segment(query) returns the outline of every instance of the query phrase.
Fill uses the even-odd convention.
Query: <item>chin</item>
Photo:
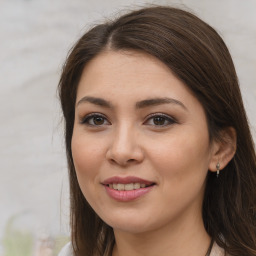
[[[104,218],[102,218],[105,222],[115,230],[116,230],[129,233],[133,233],[133,234],[146,232],[151,230],[152,229],[156,228],[156,224],[152,222],[152,216],[150,213],[148,217],[144,215],[137,216],[140,214],[129,214],[129,216],[126,212],[125,214],[114,214],[108,217]]]
[[[143,225],[145,224],[139,223],[130,223],[126,222],[124,223],[112,223],[114,224],[110,226],[114,229],[112,230],[122,232],[133,234],[137,234],[147,232],[151,230],[150,227]]]

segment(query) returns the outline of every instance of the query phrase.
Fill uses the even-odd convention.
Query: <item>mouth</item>
[[[126,191],[137,190],[137,189],[149,187],[155,185],[154,183],[153,183],[149,185],[147,185],[143,183],[130,183],[126,184],[118,183],[109,183],[111,184],[107,184],[105,185],[112,189],[120,191]]]
[[[104,181],[103,181],[102,185],[103,185],[111,189],[119,191],[129,191],[142,189],[154,186],[157,183],[148,180],[142,179],[138,177],[129,176],[127,177],[121,177],[115,176],[117,177],[112,177]]]

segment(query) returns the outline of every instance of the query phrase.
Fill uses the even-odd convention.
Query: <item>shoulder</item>
[[[218,246],[216,242],[214,242],[210,256],[227,256],[225,253],[224,249]]]
[[[73,256],[73,251],[72,247],[71,242],[70,242],[66,244],[61,250],[58,255],[59,256]]]

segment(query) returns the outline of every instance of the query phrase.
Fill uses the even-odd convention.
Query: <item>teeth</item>
[[[122,191],[126,190],[125,191],[135,190],[141,188],[145,188],[146,186],[146,184],[135,183],[123,184],[117,183],[119,184],[113,183],[115,184],[109,184],[109,187],[116,190]]]
[[[117,188],[120,192],[120,190],[124,190],[125,185],[123,184],[117,184]]]
[[[140,183],[134,183],[134,189],[139,189],[140,187]]]
[[[125,184],[124,189],[125,190],[127,191],[135,189],[134,188],[134,187],[133,183],[129,183],[131,184]]]

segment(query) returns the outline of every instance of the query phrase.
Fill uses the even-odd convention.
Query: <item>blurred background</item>
[[[68,51],[76,40],[91,26],[117,14],[122,9],[133,9],[148,3],[173,5],[192,11],[215,28],[223,37],[231,52],[236,66],[243,96],[254,138],[256,138],[256,48],[256,0],[250,0],[191,0],[147,1],[115,0],[0,0],[0,116],[1,120],[0,133],[0,256],[54,256],[69,239],[68,192],[68,186],[61,113],[56,90],[62,66]]]

